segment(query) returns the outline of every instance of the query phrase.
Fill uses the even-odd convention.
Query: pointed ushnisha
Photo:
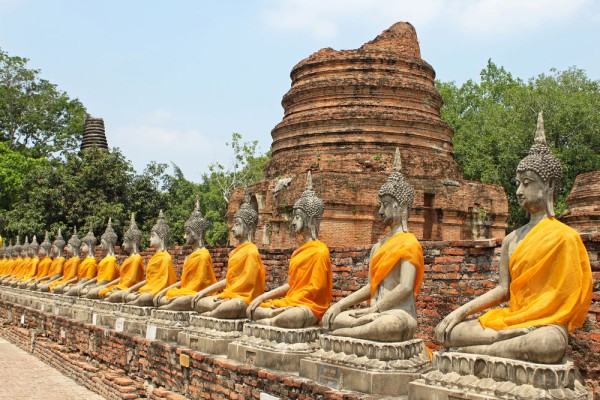
[[[250,194],[247,188],[245,188],[244,199],[243,203],[238,210],[234,213],[234,218],[241,218],[247,226],[253,230],[255,229],[258,223],[258,214],[256,210],[252,206],[250,203]]]
[[[381,187],[379,191],[379,196],[389,195],[398,201],[399,204],[407,204],[409,211],[412,206],[414,199],[414,190],[412,186],[405,178],[401,171],[401,154],[398,146],[395,153],[395,157],[393,165],[394,170],[390,175],[388,179]]]
[[[299,209],[305,212],[309,218],[316,217],[319,219],[322,217],[324,210],[324,204],[322,200],[317,196],[313,189],[312,175],[310,169],[307,174],[306,183],[306,188],[300,197],[295,203],[293,207],[295,209]]]

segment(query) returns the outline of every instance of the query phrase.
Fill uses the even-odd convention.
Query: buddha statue
[[[37,241],[36,235],[34,235],[30,244],[29,245],[29,255],[30,261],[27,272],[25,274],[18,284],[18,287],[25,288],[30,281],[35,278],[38,270],[39,262],[38,252],[40,246]]]
[[[246,317],[246,308],[255,298],[264,292],[265,278],[265,271],[257,247],[252,241],[254,232],[258,223],[258,214],[249,203],[248,194],[244,202],[234,215],[232,230],[233,237],[238,241],[238,245],[229,255],[226,278],[199,291],[192,300],[192,309],[208,317],[227,319],[237,319]],[[210,294],[220,292],[214,296]]]
[[[370,252],[369,277],[369,284],[336,303],[323,315],[322,326],[333,335],[383,342],[400,342],[413,338],[417,328],[417,319],[415,299],[420,290],[424,275],[424,261],[422,248],[415,236],[408,231],[408,217],[414,198],[414,190],[401,172],[401,161],[399,149],[396,149],[394,171],[379,190],[379,214],[384,225],[390,229],[389,234],[375,244]],[[349,308],[364,301],[370,301],[369,307],[351,310]]]
[[[11,246],[12,263],[11,264],[7,275],[3,278],[2,283],[4,285],[9,285],[13,279],[15,279],[17,275],[20,268],[21,268],[23,259],[21,256],[21,249],[22,247],[20,243],[20,239],[17,234],[15,245]]]
[[[27,282],[27,288],[31,290],[35,290],[40,279],[47,276],[49,271],[52,264],[52,259],[50,256],[52,245],[49,240],[49,236],[46,230],[45,235],[43,242],[39,246],[38,256],[40,260],[38,266],[36,274],[31,280]]]
[[[192,252],[185,260],[181,280],[170,286],[160,291],[154,298],[154,304],[165,310],[180,311],[190,311],[192,298],[201,290],[216,283],[216,279],[211,255],[205,247],[204,242],[204,234],[208,224],[200,212],[198,199],[196,198],[195,208],[190,216],[184,225],[184,236],[187,245],[191,246]]]
[[[24,279],[25,279],[29,270],[31,265],[32,259],[30,255],[30,246],[28,238],[26,235],[24,243],[22,247],[20,256],[23,260],[19,269],[15,277],[11,280],[10,285],[15,287]]]
[[[127,289],[123,297],[125,302],[132,305],[141,307],[154,305],[153,300],[154,296],[163,289],[175,283],[177,279],[171,255],[167,252],[167,248],[169,235],[169,228],[164,219],[162,209],[159,214],[157,223],[151,229],[150,244],[156,251],[148,263],[144,280]]]
[[[38,284],[38,291],[49,292],[49,285],[53,282],[61,278],[63,274],[64,270],[64,265],[66,260],[63,255],[66,243],[62,236],[60,227],[59,229],[57,237],[52,244],[51,253],[54,257],[51,264],[46,278],[41,278]]]
[[[555,158],[546,143],[542,114],[540,112],[534,143],[526,157],[519,163],[516,171],[517,197],[519,204],[529,215],[529,223],[507,235],[502,242],[499,266],[499,282],[495,288],[459,307],[443,319],[435,329],[435,337],[444,346],[459,352],[485,355],[544,364],[558,364],[564,357],[568,343],[568,334],[584,323],[591,302],[592,290],[592,276],[588,256],[579,234],[574,230],[555,219],[553,202],[559,187],[562,170],[559,160]],[[467,318],[472,315],[490,309],[476,320]],[[508,301],[508,308],[492,308]]]
[[[97,243],[97,240],[93,232],[91,224],[88,233],[81,239],[80,248],[80,254],[83,259],[79,265],[75,281],[71,283],[69,288],[64,287],[63,292],[70,296],[80,296],[82,288],[95,283],[97,278],[98,268],[97,262],[94,255],[94,250]]]
[[[247,317],[259,324],[288,328],[303,328],[317,325],[328,308],[333,297],[332,271],[329,250],[327,246],[318,239],[319,224],[324,210],[324,203],[313,190],[311,172],[308,172],[306,189],[293,206],[293,218],[291,223],[292,231],[303,238],[303,245],[294,252],[290,260],[287,283],[257,297],[249,306],[247,310]]]
[[[49,285],[50,291],[57,294],[61,294],[68,290],[70,285],[77,282],[78,269],[81,262],[80,253],[81,240],[78,236],[76,227],[74,227],[73,234],[67,243],[66,251],[69,258],[65,263],[62,277]]]
[[[122,264],[119,271],[119,278],[112,281],[99,291],[99,297],[104,298],[113,303],[122,303],[126,290],[140,282],[144,279],[144,261],[139,251],[142,233],[138,228],[135,219],[134,215],[132,212],[129,229],[124,234],[122,247],[129,256]]]
[[[14,260],[12,256],[12,241],[9,241],[9,245],[7,246],[6,247],[6,242],[4,242],[4,254],[5,260],[3,264],[2,276],[0,276],[0,284],[4,283],[4,279],[8,277],[11,273],[11,269],[13,264],[14,264]]]
[[[119,277],[119,270],[117,261],[115,256],[114,247],[116,244],[117,236],[112,227],[112,218],[109,218],[105,231],[102,235],[100,240],[101,248],[105,254],[104,258],[100,262],[97,267],[97,274],[96,278],[90,280],[80,291],[80,296],[93,299],[98,297],[98,293],[105,285]]]

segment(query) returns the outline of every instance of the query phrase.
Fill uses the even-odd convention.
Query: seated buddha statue
[[[117,261],[115,256],[114,247],[116,244],[117,236],[112,227],[112,219],[109,218],[106,228],[100,239],[101,248],[105,253],[105,255],[98,265],[96,278],[91,279],[80,291],[80,296],[88,298],[98,298],[98,293],[106,284],[119,277],[119,270]]]
[[[65,260],[63,254],[66,243],[61,234],[61,230],[59,228],[57,238],[52,243],[51,251],[50,255],[54,258],[51,263],[46,276],[40,278],[34,282],[34,287],[39,290],[43,287],[45,291],[48,291],[46,285],[62,277]]]
[[[81,262],[80,253],[81,240],[78,236],[76,227],[75,226],[73,234],[67,243],[66,251],[69,258],[67,260],[64,265],[62,277],[49,284],[49,290],[56,294],[62,294],[68,289],[71,284],[77,281],[78,270]]]
[[[258,296],[264,293],[265,277],[265,271],[257,247],[252,241],[253,235],[258,222],[258,214],[249,203],[249,199],[247,195],[245,201],[236,212],[233,219],[232,234],[239,244],[229,255],[226,278],[199,291],[192,300],[192,308],[205,316],[226,319],[246,318],[246,307]]]
[[[62,292],[69,296],[79,296],[83,288],[96,282],[98,267],[94,254],[94,250],[97,243],[97,240],[90,225],[89,231],[81,240],[80,248],[79,249],[82,260],[77,271],[76,279],[68,284],[69,288],[65,287]]]
[[[150,239],[150,246],[157,250],[149,261],[147,266],[144,280],[130,287],[123,296],[124,302],[136,306],[154,306],[153,298],[160,291],[176,282],[177,278],[174,267],[171,255],[167,252],[167,248],[169,235],[169,228],[164,218],[162,209],[159,214],[157,223],[152,227]]]
[[[257,297],[249,306],[247,310],[247,317],[259,324],[288,328],[301,328],[318,325],[322,317],[327,310],[333,297],[332,271],[329,250],[327,246],[318,239],[319,224],[324,210],[324,205],[313,190],[311,174],[309,170],[306,189],[293,206],[293,218],[291,223],[292,231],[303,238],[303,245],[294,252],[290,260],[287,283]]]
[[[37,268],[36,275],[28,281],[25,281],[27,289],[34,290],[37,286],[37,281],[43,277],[48,275],[48,272],[52,263],[52,258],[50,257],[52,245],[49,240],[49,236],[46,230],[44,239],[42,243],[40,244],[38,252],[39,263]]]
[[[38,269],[39,261],[38,255],[39,247],[36,236],[34,235],[30,244],[29,245],[29,250],[28,255],[31,261],[29,262],[26,273],[24,275],[18,282],[17,286],[21,288],[25,288],[28,282],[35,277]]]
[[[535,141],[528,154],[518,165],[516,172],[516,196],[520,206],[529,214],[530,220],[526,225],[508,234],[503,240],[499,265],[499,282],[495,288],[459,307],[444,318],[435,330],[435,337],[444,346],[460,352],[488,355],[538,363],[555,364],[562,360],[567,349],[569,333],[584,323],[591,302],[592,290],[592,274],[587,252],[577,232],[555,219],[553,202],[558,189],[562,171],[560,161],[554,157],[546,142],[542,114],[539,113]],[[467,317],[485,310],[489,310],[477,318],[471,319]],[[507,301],[508,307],[492,308]]]
[[[15,245],[12,245],[12,241],[10,248],[11,257],[11,262],[9,263],[8,272],[2,280],[2,285],[8,285],[16,277],[19,270],[21,266],[23,259],[21,256],[21,250],[22,246],[21,246],[19,237],[17,236]]]
[[[415,299],[420,290],[424,275],[424,261],[422,247],[414,235],[408,231],[408,215],[414,199],[414,190],[401,172],[401,162],[400,153],[397,148],[394,164],[395,170],[379,190],[379,214],[384,225],[389,229],[389,233],[372,247],[369,266],[369,283],[352,294],[342,299],[330,308],[323,317],[323,327],[333,335],[384,342],[398,342],[413,338],[417,328],[417,319]],[[349,308],[364,301],[369,301],[369,307],[350,310]]]
[[[19,281],[24,277],[29,267],[31,260],[29,256],[29,245],[28,238],[26,235],[24,242],[20,250],[19,257],[21,260],[15,270],[15,272],[6,285],[16,286]]]
[[[194,296],[201,290],[217,282],[214,272],[212,258],[204,244],[204,234],[208,224],[200,212],[198,199],[196,199],[195,207],[191,215],[184,225],[184,236],[187,245],[192,246],[192,253],[185,260],[181,280],[170,286],[160,291],[154,298],[154,304],[165,310],[180,311],[187,311],[191,310],[191,302]]]
[[[134,215],[132,212],[129,229],[124,234],[122,247],[129,257],[121,264],[119,271],[119,278],[112,281],[99,290],[98,294],[99,298],[104,298],[113,303],[122,303],[125,291],[134,285],[140,282],[144,279],[144,261],[142,257],[139,253],[139,249],[142,235],[136,224]]]

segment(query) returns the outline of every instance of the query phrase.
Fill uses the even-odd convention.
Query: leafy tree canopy
[[[576,176],[581,173],[600,169],[600,86],[600,82],[589,79],[584,71],[573,67],[565,71],[551,70],[549,74],[541,74],[526,81],[514,77],[502,67],[497,66],[490,60],[481,73],[479,82],[470,80],[459,86],[452,82],[436,82],[443,99],[442,117],[454,130],[454,149],[456,158],[468,179],[497,183],[503,186],[509,199],[509,231],[521,225],[527,221],[516,200],[515,172],[519,161],[526,155],[533,142],[538,112],[543,110],[548,143],[563,165],[563,179],[556,206],[557,215],[566,208],[565,200],[571,190]]]

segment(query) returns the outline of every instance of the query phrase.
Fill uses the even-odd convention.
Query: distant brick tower
[[[82,152],[91,148],[94,148],[98,150],[108,151],[109,149],[106,137],[105,130],[104,122],[102,118],[94,118],[90,116],[85,121],[83,137],[80,149]]]
[[[272,131],[272,158],[266,168],[266,181],[249,188],[260,214],[260,221],[256,239],[258,246],[293,247],[296,239],[291,237],[287,226],[295,199],[302,193],[306,171],[312,169],[314,189],[326,204],[319,236],[330,246],[351,246],[372,244],[383,234],[377,210],[379,188],[391,171],[396,146],[401,149],[403,172],[415,187],[415,200],[408,227],[420,239],[443,240],[472,239],[473,210],[485,217],[479,219],[478,236],[503,237],[508,214],[507,200],[503,189],[497,185],[466,181],[453,157],[452,130],[440,117],[441,97],[434,85],[435,72],[431,66],[420,58],[420,51],[415,28],[410,23],[396,23],[372,41],[355,50],[322,49],[297,64],[291,71],[292,87],[283,98],[284,118]],[[228,211],[230,218],[240,204],[243,191],[239,190],[233,194]]]
[[[600,232],[600,171],[594,171],[592,172],[584,173],[577,175],[571,192],[566,200],[568,208],[559,219],[581,233],[591,233]]]

